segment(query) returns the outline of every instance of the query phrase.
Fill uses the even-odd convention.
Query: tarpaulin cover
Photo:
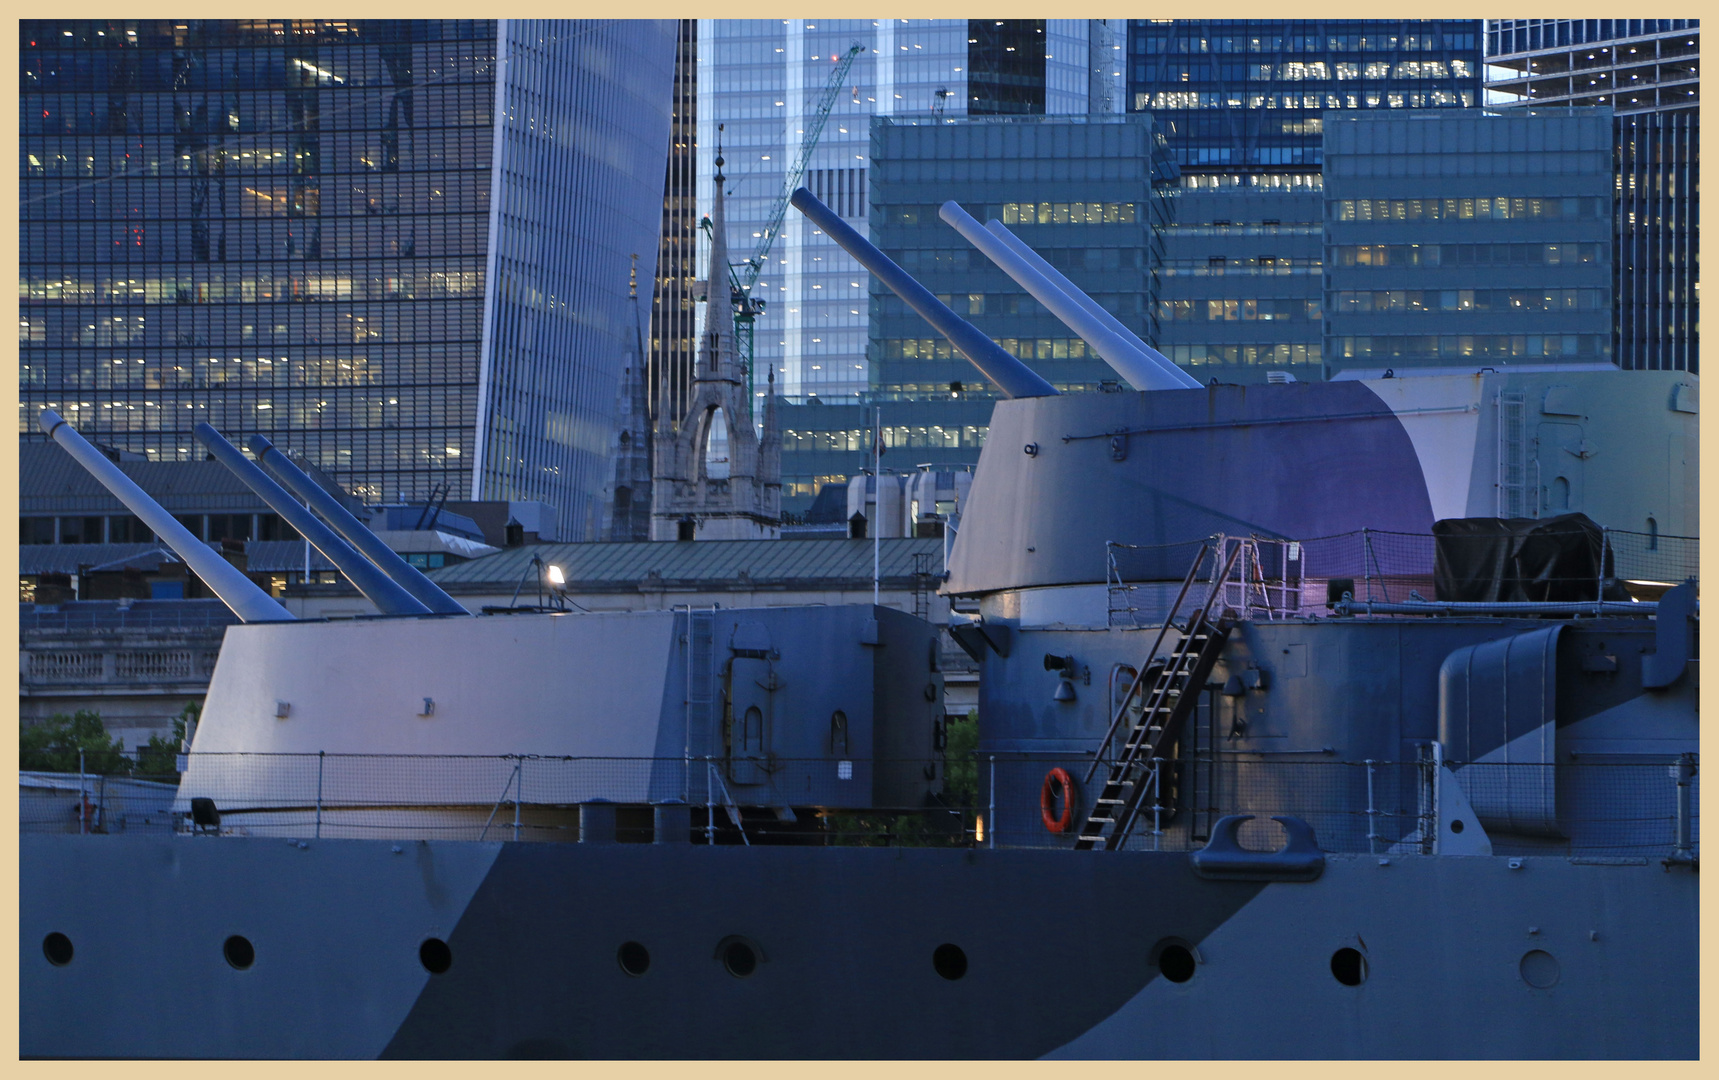
[[[1571,602],[1599,600],[1602,579],[1612,577],[1601,528],[1584,514],[1573,513],[1540,519],[1469,518],[1440,520],[1433,525],[1436,546],[1434,571],[1436,600],[1465,602]]]

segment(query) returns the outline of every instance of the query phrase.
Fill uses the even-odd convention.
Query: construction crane
[[[751,295],[772,245],[784,222],[791,195],[799,186],[838,94],[854,62],[864,49],[858,42],[838,58],[831,54],[836,63],[806,129],[798,154],[786,174],[783,190],[774,204],[752,255],[738,264],[730,263],[731,293],[736,344],[746,381],[746,401],[749,418],[753,407],[754,389],[753,365],[755,321],[766,307],[766,301]],[[700,225],[708,233],[712,227],[707,216]]]

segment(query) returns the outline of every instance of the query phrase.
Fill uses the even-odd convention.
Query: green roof
[[[452,592],[511,591],[524,576],[534,555],[564,571],[569,591],[593,592],[656,586],[686,588],[734,585],[744,580],[752,586],[768,588],[860,587],[871,584],[873,573],[873,540],[843,538],[713,541],[540,544],[511,549],[436,570],[428,576]],[[915,554],[921,555],[923,568],[937,579],[943,573],[943,538],[902,538],[881,540],[881,584],[900,589],[914,584]]]

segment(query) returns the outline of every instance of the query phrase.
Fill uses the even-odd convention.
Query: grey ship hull
[[[23,836],[21,855],[20,1053],[32,1057],[1152,1058],[1692,1058],[1698,1055],[1697,876],[1644,859],[1333,854],[1316,882],[1216,882],[1194,876],[1186,853],[796,848]],[[1169,937],[1188,943],[1199,962],[1191,979],[1173,984],[1150,962],[1154,946]],[[729,975],[716,954],[731,934],[751,940],[763,956],[750,978]],[[1331,954],[1348,946],[1366,956],[1367,980],[1349,987],[1332,976]],[[941,943],[959,944],[969,962],[964,978],[947,980],[933,968],[932,953]],[[428,975],[417,952],[429,936],[447,940],[453,960],[445,974]],[[223,959],[222,942],[235,933],[255,943],[255,965],[237,971]],[[627,940],[646,945],[652,962],[643,977],[622,971],[616,949]],[[71,964],[48,964],[38,943],[57,930],[76,947]]]

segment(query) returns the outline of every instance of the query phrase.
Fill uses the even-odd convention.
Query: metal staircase
[[[1203,543],[1139,672],[1121,703],[1084,779],[1090,783],[1150,672],[1157,671],[1149,696],[1109,768],[1109,775],[1074,845],[1077,850],[1089,850],[1102,843],[1107,850],[1122,847],[1138,815],[1160,750],[1175,738],[1198,702],[1198,693],[1222,651],[1231,626],[1226,612],[1214,620],[1210,609],[1220,597],[1245,544],[1217,538],[1215,560],[1224,560],[1202,602],[1188,619],[1181,637],[1161,668],[1151,663],[1199,576],[1199,571],[1214,543]]]

